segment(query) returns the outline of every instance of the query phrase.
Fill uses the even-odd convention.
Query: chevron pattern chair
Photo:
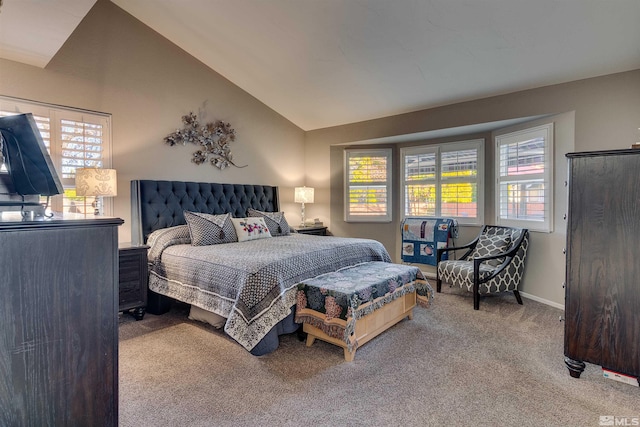
[[[441,292],[442,281],[452,286],[458,286],[473,293],[474,310],[478,310],[480,295],[503,292],[513,291],[518,303],[522,305],[522,301],[518,288],[523,276],[529,236],[528,229],[521,228],[485,225],[478,236],[471,242],[463,246],[437,249],[437,292]],[[463,256],[458,260],[442,260],[442,255],[446,252],[467,249]]]

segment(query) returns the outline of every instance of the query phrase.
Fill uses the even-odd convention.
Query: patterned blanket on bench
[[[351,350],[358,347],[354,337],[356,320],[372,312],[393,300],[415,291],[417,298],[417,304],[423,307],[429,307],[433,298],[433,290],[418,267],[375,261],[347,267],[306,280],[298,284],[296,299],[296,314],[295,321],[299,323],[307,323],[320,329],[331,337],[344,340]]]

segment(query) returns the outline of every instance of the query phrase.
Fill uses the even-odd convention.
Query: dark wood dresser
[[[3,212],[0,221],[0,293],[2,297],[0,317],[0,426],[118,426],[118,227],[123,221],[117,218],[68,216],[58,218],[23,221],[18,213]]]
[[[640,376],[640,150],[616,150],[610,151],[571,153],[567,155],[569,168],[566,264],[565,337],[564,344],[565,362],[572,377],[578,378],[588,362],[636,378]]]

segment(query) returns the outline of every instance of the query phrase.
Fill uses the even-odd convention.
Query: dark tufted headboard
[[[185,224],[183,210],[215,214],[231,213],[235,217],[246,217],[248,207],[263,211],[274,212],[279,211],[277,187],[262,185],[232,184],[203,183],[175,181],[133,180],[131,184],[132,230],[132,241],[135,245],[144,243],[151,232],[161,228]]]

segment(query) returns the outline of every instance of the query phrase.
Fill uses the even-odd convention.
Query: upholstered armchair
[[[523,304],[518,288],[524,272],[524,268],[528,245],[528,229],[520,228],[485,225],[479,235],[471,242],[463,246],[447,248],[441,248],[437,250],[437,292],[441,292],[442,282],[465,289],[473,293],[474,310],[478,310],[480,295],[501,292],[513,291],[518,303]],[[442,260],[444,252],[467,249],[459,260]]]

